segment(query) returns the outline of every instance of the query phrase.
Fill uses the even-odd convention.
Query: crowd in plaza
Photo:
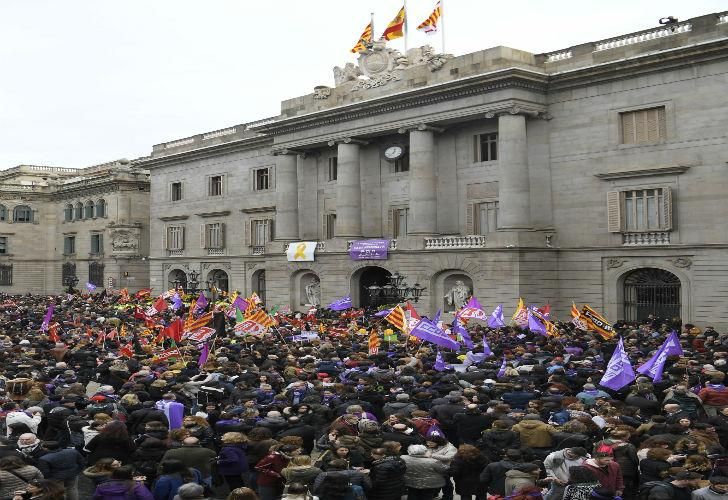
[[[616,323],[610,336],[554,320],[547,334],[512,325],[494,328],[479,320],[462,321],[468,347],[452,336],[459,349],[447,349],[402,331],[373,309],[315,309],[302,313],[268,310],[258,300],[224,295],[216,301],[186,297],[173,290],[157,298],[108,291],[57,296],[0,296],[0,500],[40,499],[159,500],[226,498],[231,500],[318,499],[421,500],[444,499],[593,500],[707,500],[728,499],[728,390],[723,383],[728,369],[728,336],[708,327],[653,317],[638,323]],[[626,364],[636,368],[658,358],[659,372],[638,373],[622,387],[602,383],[616,348]],[[672,331],[682,353],[659,356]]]

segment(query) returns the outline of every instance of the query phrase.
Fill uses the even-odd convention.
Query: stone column
[[[530,208],[530,189],[526,126],[526,116],[518,113],[516,108],[507,113],[500,114],[498,121],[498,141],[499,183],[499,208],[498,221],[499,229],[511,230],[532,228]]]
[[[409,186],[409,218],[408,233],[412,235],[434,235],[437,231],[437,190],[434,145],[434,131],[427,127],[421,126],[409,133],[409,161],[410,165]]]
[[[131,222],[131,213],[130,200],[128,195],[122,190],[120,190],[117,196],[117,223],[128,224]]]
[[[336,213],[335,236],[343,238],[356,238],[362,235],[361,213],[362,209],[361,200],[360,169],[360,143],[349,138],[338,144],[337,156],[338,166],[336,186]]]
[[[298,240],[299,236],[298,213],[298,190],[297,161],[298,155],[287,151],[284,151],[276,156],[276,203],[275,240],[292,241]]]

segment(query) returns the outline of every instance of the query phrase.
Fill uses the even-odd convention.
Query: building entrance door
[[[628,321],[641,321],[647,319],[650,315],[663,319],[669,319],[680,316],[681,306],[680,298],[681,292],[681,285],[678,277],[667,271],[654,268],[644,268],[633,271],[627,275],[624,281],[624,319]]]

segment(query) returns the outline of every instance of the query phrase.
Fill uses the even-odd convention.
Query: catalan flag
[[[208,324],[212,319],[212,312],[209,312],[202,315],[198,318],[194,319],[191,314],[188,316],[187,320],[184,325],[184,332],[191,332],[208,325]]]
[[[404,311],[400,305],[395,306],[388,315],[384,317],[384,320],[388,322],[400,330],[406,333],[406,329],[405,316]]]
[[[438,23],[440,18],[442,14],[442,4],[439,0],[430,16],[421,23],[416,29],[424,32],[427,34],[435,34],[438,30]]]
[[[381,38],[388,40],[393,40],[404,36],[404,28],[406,20],[406,16],[405,7],[403,6],[399,11],[394,19],[389,23],[387,27],[382,34]]]
[[[275,325],[275,321],[263,310],[259,310],[249,315],[246,314],[245,319],[257,323],[266,327],[270,327]]]
[[[369,355],[374,355],[378,354],[379,347],[381,342],[377,333],[376,330],[372,329],[368,341]]]
[[[371,44],[373,40],[373,24],[370,22],[360,36],[359,40],[356,44],[351,50],[352,53],[359,53],[367,50],[367,44]]]

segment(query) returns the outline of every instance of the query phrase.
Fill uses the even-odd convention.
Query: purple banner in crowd
[[[352,260],[387,260],[388,256],[388,250],[389,240],[385,239],[371,239],[367,240],[357,240],[352,242],[349,253]]]

